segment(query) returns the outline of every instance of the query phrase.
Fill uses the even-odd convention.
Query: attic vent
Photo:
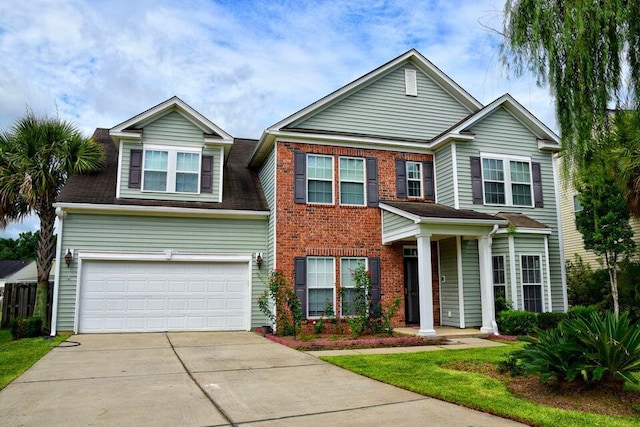
[[[411,96],[417,96],[417,85],[416,70],[410,69],[405,69],[405,83],[406,95]]]

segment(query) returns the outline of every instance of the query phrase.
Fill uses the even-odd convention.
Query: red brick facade
[[[294,258],[305,256],[328,256],[336,258],[336,281],[340,276],[339,257],[379,257],[381,261],[381,282],[382,304],[390,302],[398,296],[403,302],[394,320],[396,326],[405,325],[403,244],[382,245],[381,225],[381,211],[378,207],[340,206],[339,201],[339,185],[337,161],[338,156],[363,157],[377,157],[378,166],[379,200],[408,200],[396,198],[396,159],[421,162],[433,160],[431,155],[345,147],[285,142],[276,142],[275,146],[277,150],[276,233],[277,268],[293,283],[294,273]],[[331,205],[299,204],[294,203],[294,151],[334,156],[334,193],[335,203]],[[438,286],[434,282],[434,322],[439,326],[439,297]],[[433,276],[437,281],[437,273]]]

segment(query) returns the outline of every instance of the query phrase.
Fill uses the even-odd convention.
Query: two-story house
[[[348,315],[353,285],[351,271],[364,264],[372,277],[372,299],[387,304],[399,297],[402,306],[394,320],[397,325],[417,325],[422,336],[436,335],[436,326],[478,327],[485,333],[495,332],[494,295],[504,295],[517,308],[535,311],[566,310],[566,290],[559,234],[559,216],[554,154],[559,150],[558,137],[508,94],[484,106],[414,49],[266,129],[258,142],[234,139],[175,97],[111,129],[96,131],[96,139],[103,141],[109,157],[105,170],[95,175],[72,178],[57,203],[62,223],[57,256],[74,255],[69,267],[61,266],[55,290],[55,329],[87,332],[167,330],[233,330],[259,326],[264,321],[254,301],[263,290],[266,271],[278,268],[294,286],[306,318],[324,316],[328,303],[339,314]]]

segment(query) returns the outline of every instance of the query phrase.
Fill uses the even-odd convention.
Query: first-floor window
[[[366,258],[341,258],[340,263],[340,277],[341,279],[340,284],[342,288],[341,297],[342,297],[341,306],[342,316],[356,315],[355,309],[356,293],[355,282],[353,279],[353,272],[360,266],[364,266],[366,269]]]
[[[502,254],[498,256],[492,256],[493,272],[494,298],[494,300],[499,297],[506,298],[506,281],[505,258]]]
[[[521,258],[521,272],[524,309],[528,311],[538,312],[542,312],[542,280],[541,257],[537,255],[523,255]]]
[[[335,262],[334,258],[328,257],[309,257],[307,260],[307,309],[308,317],[317,317],[325,315],[327,306],[334,307],[335,273]]]

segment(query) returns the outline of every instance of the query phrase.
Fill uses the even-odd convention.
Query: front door
[[[408,324],[420,324],[419,292],[418,277],[418,266],[417,249],[413,248],[405,248],[404,253],[404,282],[405,304],[405,322]],[[432,264],[432,288],[434,325],[440,325],[439,290],[438,252],[436,242],[431,242]]]

